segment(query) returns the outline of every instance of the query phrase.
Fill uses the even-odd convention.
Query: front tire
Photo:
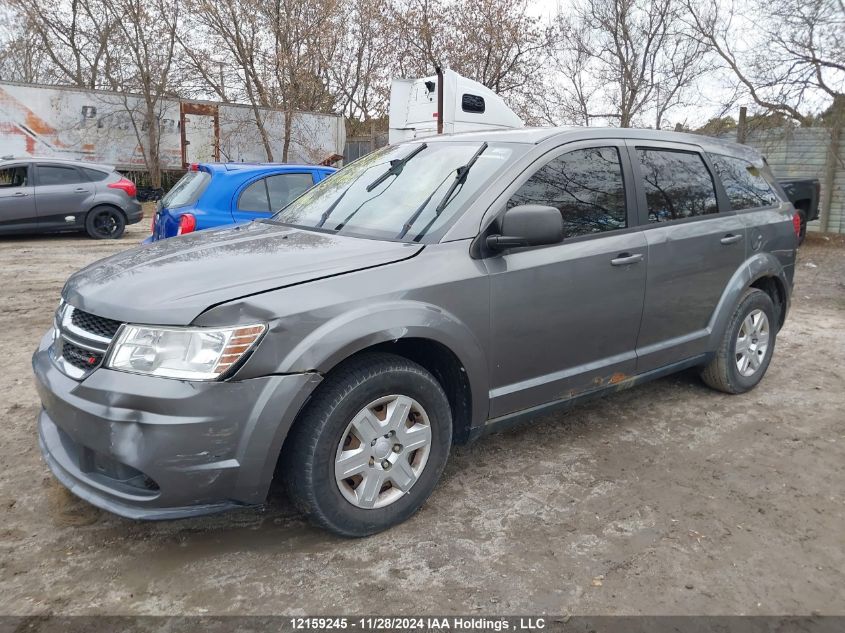
[[[703,381],[710,387],[731,394],[744,393],[754,388],[765,374],[774,350],[776,339],[776,312],[773,302],[767,293],[755,288],[749,288],[744,294],[732,316],[715,357],[704,369],[701,374]]]
[[[438,381],[421,366],[402,357],[380,353],[367,353],[346,362],[330,373],[296,423],[284,445],[281,468],[285,486],[293,503],[316,524],[338,535],[349,537],[362,537],[382,531],[406,520],[420,508],[434,489],[448,458],[452,435],[452,418],[448,400]]]
[[[123,235],[126,224],[126,220],[122,212],[112,207],[96,207],[87,213],[85,224],[85,228],[87,235],[93,239],[119,239]]]

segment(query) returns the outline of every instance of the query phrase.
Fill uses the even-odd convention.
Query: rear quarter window
[[[91,182],[96,182],[104,180],[109,176],[109,173],[100,170],[88,168],[81,168],[83,172],[88,178]]]
[[[722,182],[733,210],[743,210],[768,207],[778,204],[778,198],[765,176],[762,169],[743,159],[722,155],[710,155],[714,167]]]

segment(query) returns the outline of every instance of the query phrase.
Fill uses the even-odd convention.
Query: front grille
[[[101,365],[108,351],[109,346],[122,324],[115,320],[97,316],[75,308],[63,302],[56,313],[55,324],[56,331],[51,352],[56,363],[65,374],[77,380],[82,380],[92,371]]]
[[[71,322],[77,327],[90,333],[109,338],[113,338],[117,332],[121,324],[120,322],[106,318],[96,316],[78,309],[73,309],[71,317]]]
[[[69,364],[81,370],[89,370],[98,366],[102,362],[103,355],[93,351],[84,349],[66,341],[63,341],[62,348],[62,358]]]

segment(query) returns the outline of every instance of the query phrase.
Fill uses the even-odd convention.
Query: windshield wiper
[[[390,168],[369,185],[367,186],[366,191],[370,192],[391,176],[398,176],[401,172],[405,164],[427,147],[427,143],[423,143],[402,159],[397,159],[390,161]]]
[[[448,204],[458,187],[464,183],[470,170],[480,156],[487,149],[488,145],[485,141],[466,164],[458,168],[455,179],[450,186],[445,195],[437,206],[434,213],[434,217],[418,235],[419,239],[433,224]],[[419,217],[437,190],[436,188],[429,196],[422,205],[420,205],[406,222],[403,227],[402,231],[398,234],[396,239],[402,239],[410,229],[413,224]]]
[[[325,223],[341,201],[344,197],[349,189],[348,186],[333,203],[325,210],[317,224],[314,226],[317,228],[323,227]]]
[[[338,232],[345,227],[345,226],[365,205],[374,200],[382,195],[393,185],[394,180],[383,191],[368,199],[364,201],[356,208],[343,219],[338,225],[334,227],[334,231]]]

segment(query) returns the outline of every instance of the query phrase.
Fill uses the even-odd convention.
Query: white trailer
[[[0,155],[50,157],[61,157],[114,165],[122,169],[143,170],[145,166],[142,144],[147,143],[142,98],[137,95],[64,87],[0,82]],[[165,99],[159,105],[160,144],[159,153],[163,169],[181,169],[192,163],[218,160],[240,162],[264,162],[267,158],[253,109],[248,106],[201,101]],[[345,142],[345,126],[343,118],[337,115],[308,112],[296,112],[291,127],[289,162],[318,163],[343,154]],[[267,133],[274,161],[281,161],[285,139],[285,113],[270,109],[259,109],[259,116]]]

